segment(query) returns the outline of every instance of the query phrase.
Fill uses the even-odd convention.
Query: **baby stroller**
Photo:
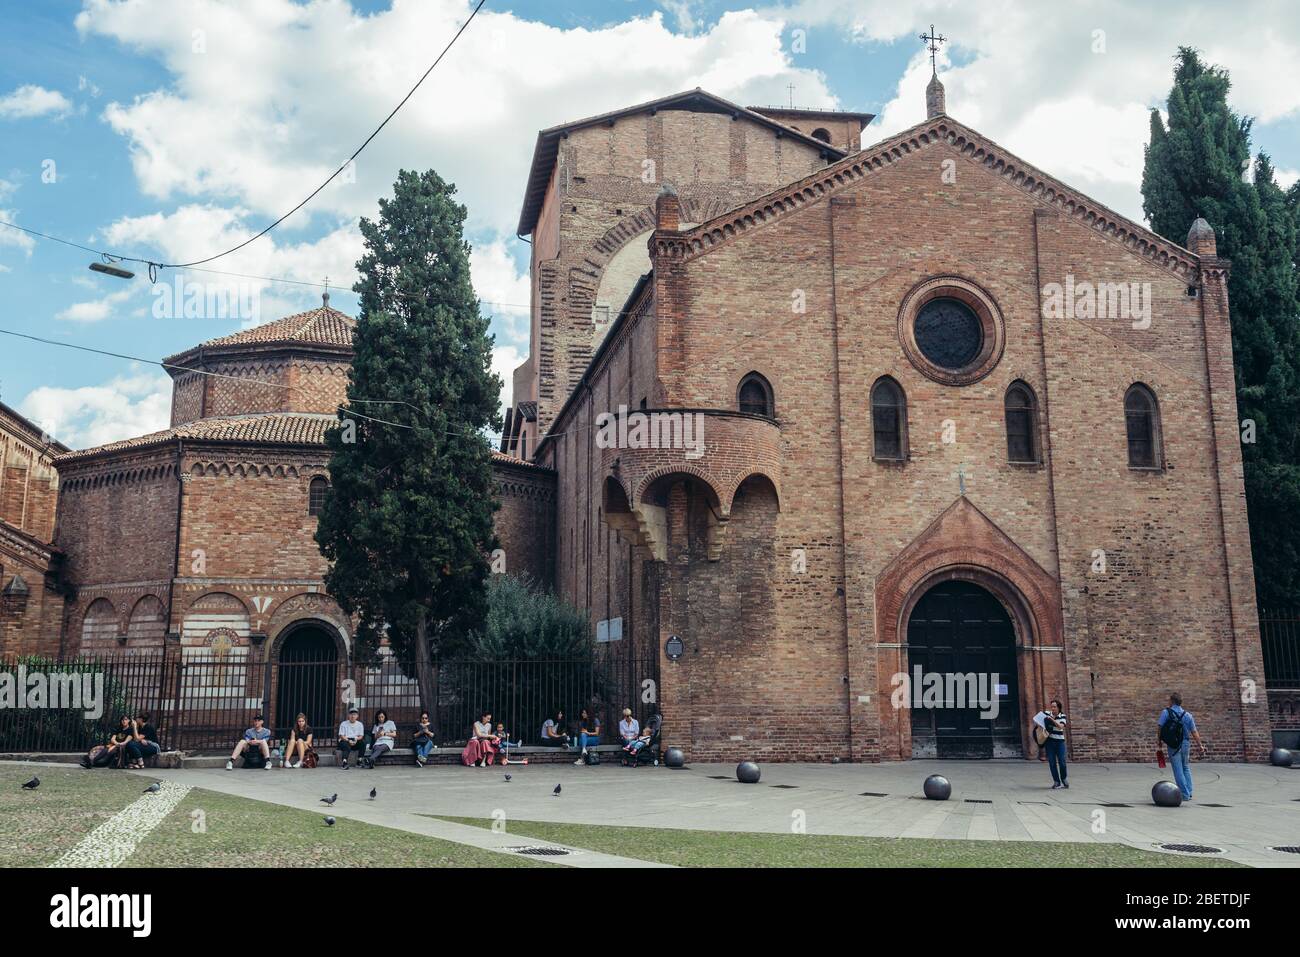
[[[646,722],[651,734],[650,740],[646,746],[633,755],[624,750],[621,754],[622,764],[626,767],[635,767],[646,762],[658,767],[662,759],[660,740],[662,719],[660,715],[654,714]]]

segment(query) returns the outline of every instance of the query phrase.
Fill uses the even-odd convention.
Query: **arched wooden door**
[[[971,581],[951,580],[936,584],[919,599],[907,622],[908,675],[912,685],[912,729],[913,757],[963,758],[1022,757],[1015,628],[1005,608],[993,594]],[[933,675],[943,683],[942,702],[936,707],[916,707],[918,679],[934,681]]]

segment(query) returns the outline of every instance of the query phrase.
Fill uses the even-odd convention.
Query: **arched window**
[[[774,405],[771,386],[763,376],[756,372],[752,372],[742,379],[738,391],[738,405],[739,411],[769,417],[774,417]]]
[[[323,478],[316,477],[312,479],[309,485],[309,516],[319,516],[322,511],[328,486],[328,482]]]
[[[1124,402],[1126,425],[1129,468],[1152,469],[1161,468],[1160,437],[1160,428],[1158,408],[1154,394],[1145,384],[1135,383],[1127,391]]]
[[[906,432],[906,399],[901,387],[893,378],[883,377],[874,384],[870,394],[873,435],[874,458],[885,460],[904,460],[907,451]]]
[[[812,131],[811,136],[816,139],[829,144],[831,141],[831,136],[828,130],[824,128],[817,128]]]
[[[1015,463],[1035,463],[1039,461],[1037,412],[1035,396],[1031,388],[1023,382],[1015,382],[1008,388],[1004,399],[1008,460]]]

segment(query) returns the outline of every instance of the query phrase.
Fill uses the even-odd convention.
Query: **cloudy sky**
[[[1078,2],[1074,3],[815,0],[773,5],[667,0],[490,0],[454,49],[350,170],[275,232],[210,268],[287,282],[188,272],[126,282],[89,272],[90,254],[0,227],[0,328],[153,360],[255,321],[267,321],[320,303],[320,283],[328,276],[334,306],[353,312],[358,216],[373,214],[399,168],[434,168],[457,185],[468,210],[475,286],[493,320],[499,372],[507,373],[527,354],[527,246],[513,236],[535,135],[540,128],[698,86],[748,106],[782,103],[878,113],[863,140],[870,143],[922,120],[928,57],[917,37],[932,21],[950,40],[942,58],[949,112],[1046,171],[1140,221],[1140,176],[1150,107],[1164,107],[1176,47],[1189,43],[1232,73],[1234,108],[1255,117],[1255,147],[1270,152],[1287,183],[1300,167],[1300,24],[1287,2]],[[96,248],[170,261],[198,259],[245,239],[294,205],[350,155],[425,69],[473,8],[462,0],[84,0],[50,0],[7,8],[5,54],[0,63],[0,218]],[[16,407],[71,446],[82,447],[166,427],[169,381],[158,367],[0,335],[0,400]],[[165,302],[177,279],[230,295],[239,318],[187,318]]]

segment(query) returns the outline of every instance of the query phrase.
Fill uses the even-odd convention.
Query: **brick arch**
[[[675,463],[652,470],[640,478],[636,483],[633,495],[629,496],[629,502],[638,507],[644,504],[644,497],[651,487],[662,479],[676,475],[696,479],[703,483],[711,494],[715,505],[721,510],[724,499],[719,490],[720,486],[716,478],[704,469],[689,463]],[[726,500],[728,507],[732,496],[728,496]]]
[[[892,676],[906,670],[906,623],[916,603],[936,584],[953,579],[974,582],[993,594],[1006,609],[1015,627],[1022,718],[1036,712],[1039,700],[1057,696],[1068,703],[1063,643],[1063,622],[1059,582],[963,495],[948,508],[877,576],[874,585],[877,699],[880,722],[882,756],[904,759],[911,756],[911,726],[891,704]],[[1022,743],[1026,757],[1034,755],[1027,738]]]
[[[120,616],[112,602],[108,598],[100,596],[94,599],[83,614],[79,648],[83,651],[102,651],[117,647],[117,636],[120,632]]]
[[[245,643],[250,630],[251,619],[249,607],[241,598],[227,591],[213,590],[203,594],[191,602],[185,610],[181,630],[183,644],[187,646],[202,645],[211,636],[220,632],[238,636],[237,644]]]
[[[337,623],[324,616],[308,614],[302,617],[295,617],[281,624],[269,639],[269,649],[268,660],[278,661],[285,642],[294,632],[306,627],[315,627],[329,634],[335,643],[341,666],[347,663],[350,651],[345,630],[341,629]]]
[[[328,626],[340,643],[342,660],[346,661],[351,651],[351,622],[329,595],[318,592],[301,592],[277,602],[270,610],[271,614],[266,631],[272,649],[277,653],[282,638],[304,621],[313,620]]]
[[[164,603],[160,597],[151,592],[140,597],[135,603],[130,612],[126,631],[128,647],[161,647],[164,642],[168,623]]]
[[[743,474],[733,483],[729,487],[723,500],[725,513],[730,514],[736,495],[742,485],[751,478],[761,477],[771,484],[776,502],[777,511],[781,512],[781,488],[779,478],[761,469],[754,469]]]

